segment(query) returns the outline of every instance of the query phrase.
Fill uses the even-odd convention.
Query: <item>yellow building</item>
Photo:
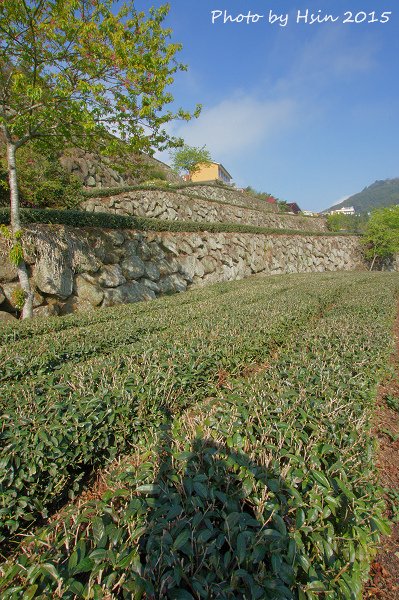
[[[232,177],[224,167],[219,163],[207,163],[205,164],[200,164],[199,169],[192,173],[190,179],[194,182],[208,182],[218,180],[228,184],[231,182]]]

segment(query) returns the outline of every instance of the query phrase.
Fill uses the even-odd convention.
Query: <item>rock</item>
[[[195,234],[196,235],[190,235],[192,236],[186,238],[186,242],[190,245],[193,250],[195,250],[198,248],[202,248],[204,245],[204,241],[199,235]],[[163,245],[165,245],[164,243],[163,241]]]
[[[125,258],[121,264],[122,271],[126,279],[138,279],[145,274],[145,265],[143,261],[138,256],[130,255]]]
[[[20,282],[10,282],[12,283],[3,284],[3,292],[5,297],[10,305],[14,308],[16,308],[15,299],[14,295],[16,291],[21,289]],[[44,298],[35,289],[34,291],[33,304],[33,308],[39,307],[44,301]]]
[[[159,287],[157,283],[149,279],[144,278],[142,279],[141,280],[141,284],[142,283],[151,290],[155,293],[159,293]]]
[[[179,256],[180,253],[175,242],[166,238],[162,238],[162,246],[167,252],[171,253],[176,256]]]
[[[124,294],[121,287],[104,289],[104,297],[103,302],[101,306],[104,307],[108,307],[125,303],[126,302]]]
[[[92,283],[87,280],[84,276],[78,275],[75,280],[74,289],[76,293],[79,298],[79,302],[84,301],[88,302],[91,306],[96,306],[100,305],[104,297],[104,293],[100,286]]]
[[[165,257],[165,254],[158,243],[154,241],[148,244],[149,248],[150,248],[151,258],[154,258],[161,259]]]
[[[138,252],[139,242],[137,239],[129,239],[124,245],[125,250],[125,254],[128,255],[136,256]]]
[[[123,290],[126,298],[126,302],[131,303],[146,300],[150,300],[156,298],[154,291],[150,289],[142,283],[136,282],[134,281],[122,286],[125,289]]]
[[[124,243],[125,239],[123,233],[117,230],[111,230],[107,231],[107,236],[113,244],[115,246],[120,246]]]
[[[0,303],[1,305],[4,301],[6,297],[5,296],[1,287],[0,288]]]
[[[192,248],[184,239],[180,241],[179,246],[180,253],[185,253],[183,254],[191,255],[192,253]]]
[[[96,183],[96,182],[95,178],[91,175],[88,177],[87,178],[85,182],[85,185],[89,187],[95,187]]]
[[[99,274],[97,280],[100,285],[111,288],[120,286],[126,282],[126,280],[123,274],[121,267],[118,265],[104,265]]]
[[[116,288],[104,289],[104,298],[102,306],[107,307],[127,303],[132,303],[156,298],[154,291],[145,286],[144,284],[133,281]]]
[[[33,304],[33,308],[36,308],[42,305],[44,301],[44,297],[36,290],[34,290]]]
[[[4,311],[0,311],[0,325],[1,323],[12,322],[18,322],[18,321],[14,316],[9,313]]]
[[[185,275],[191,280],[196,276],[203,277],[205,271],[203,266],[200,260],[193,255],[188,256],[181,257],[180,264],[180,272]]]
[[[140,257],[144,260],[150,260],[153,256],[152,250],[151,246],[144,241],[142,241],[139,245],[137,251]]]
[[[160,271],[155,263],[151,262],[146,262],[145,265],[145,277],[151,280],[156,281],[160,278]]]
[[[18,277],[18,272],[16,267],[10,262],[8,253],[9,251],[5,244],[3,247],[2,240],[0,240],[0,244],[2,244],[2,247],[0,247],[0,281],[5,282],[15,281]]]
[[[209,256],[205,256],[201,261],[201,264],[203,268],[204,272],[204,274],[207,274],[212,272],[216,270],[217,266],[217,262],[213,257],[208,255]]]
[[[169,275],[173,273],[176,273],[179,269],[179,264],[175,258],[173,257],[168,257],[170,258],[161,259],[157,262],[157,266],[160,272],[161,277],[162,276]]]
[[[33,312],[33,317],[45,317],[56,316],[59,314],[59,310],[58,306],[54,304],[50,304],[50,305],[41,306],[34,309]]]
[[[187,282],[181,275],[177,274],[173,274],[166,277],[161,278],[158,283],[160,293],[165,294],[171,294],[177,292],[184,292],[187,288]]]
[[[39,260],[34,270],[34,279],[37,287],[41,292],[58,296],[65,299],[71,295],[73,287],[73,273],[71,268],[64,263],[58,254],[58,250],[54,249],[53,256],[42,255]]]

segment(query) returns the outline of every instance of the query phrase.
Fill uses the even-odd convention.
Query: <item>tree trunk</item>
[[[372,271],[376,260],[377,256],[375,253],[369,270]]]
[[[11,205],[11,226],[14,243],[16,235],[21,231],[19,203],[19,195],[17,179],[16,158],[16,144],[7,140],[7,155]],[[27,267],[25,262],[22,258],[17,266],[19,281],[22,289],[25,293],[25,301],[22,312],[23,319],[32,317],[33,305],[33,292],[30,285],[29,277]]]

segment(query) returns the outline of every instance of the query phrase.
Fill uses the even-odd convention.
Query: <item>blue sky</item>
[[[171,127],[172,133],[183,137],[189,145],[206,145],[215,161],[224,164],[238,186],[251,186],[291,202],[296,202],[304,209],[321,210],[360,190],[378,179],[399,177],[398,153],[399,137],[399,7],[391,0],[308,0],[170,0],[171,9],[166,23],[173,29],[173,40],[184,44],[179,59],[188,65],[188,72],[179,73],[171,89],[177,105],[191,110],[197,102],[203,105],[201,117],[188,123],[176,122]],[[233,18],[250,13],[264,15],[254,24],[223,22],[225,9]],[[332,15],[338,21],[309,24],[296,17],[309,14]],[[269,12],[289,17],[286,26],[269,23]],[[345,13],[350,11],[361,21],[367,14],[366,23],[343,23]],[[392,13],[387,23],[367,21],[380,19],[385,11]],[[222,11],[222,16],[212,24],[212,11]],[[158,3],[137,2],[142,7]],[[168,163],[168,155],[160,157]]]

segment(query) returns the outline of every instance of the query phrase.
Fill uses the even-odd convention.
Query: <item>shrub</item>
[[[83,183],[65,170],[61,165],[55,152],[50,150],[45,152],[34,146],[25,146],[20,149],[17,155],[17,164],[19,176],[19,187],[22,206],[28,207],[70,209],[78,207],[82,197]],[[9,205],[8,176],[3,157],[0,161],[0,204]]]

